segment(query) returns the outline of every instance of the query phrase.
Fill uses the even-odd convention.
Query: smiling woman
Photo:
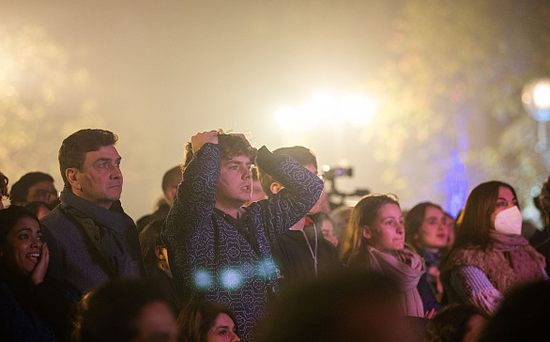
[[[67,318],[71,302],[78,300],[77,296],[69,295],[72,291],[45,277],[49,260],[49,252],[47,246],[42,239],[42,234],[38,220],[34,214],[22,207],[13,205],[6,209],[0,210],[0,341],[20,341],[24,340],[43,341],[51,341],[64,340],[68,336],[67,329]]]

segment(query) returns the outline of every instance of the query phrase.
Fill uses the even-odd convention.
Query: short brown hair
[[[315,154],[309,149],[305,147],[301,146],[294,146],[292,147],[284,147],[274,150],[272,154],[279,155],[288,155],[294,158],[299,163],[303,166],[312,164],[317,170],[317,160]],[[272,196],[271,185],[275,180],[268,174],[260,168],[259,171],[259,180],[262,187],[267,196]]]
[[[58,156],[60,167],[60,171],[66,188],[71,189],[71,186],[65,175],[65,170],[73,167],[81,170],[85,161],[86,153],[93,151],[98,151],[100,147],[105,146],[115,145],[118,140],[118,136],[110,131],[99,129],[84,129],[76,132],[67,137],[63,142],[60,148]]]

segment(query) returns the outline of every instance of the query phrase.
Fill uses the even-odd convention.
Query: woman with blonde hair
[[[400,303],[404,315],[419,317],[432,317],[437,307],[435,299],[429,287],[421,293],[432,297],[424,301],[428,303],[434,303],[432,307],[424,307],[422,298],[417,287],[425,270],[425,265],[423,259],[405,244],[405,230],[403,222],[403,215],[397,199],[394,195],[371,194],[362,198],[354,208],[351,215],[342,252],[342,260],[351,268],[361,270],[373,270],[381,273],[393,279],[400,286]],[[420,288],[425,289],[429,285],[425,284]]]

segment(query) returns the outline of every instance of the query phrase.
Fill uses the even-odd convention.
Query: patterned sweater
[[[180,295],[184,302],[201,298],[222,303],[230,307],[236,315],[242,340],[250,341],[253,336],[253,329],[257,321],[263,318],[269,295],[277,290],[276,272],[271,256],[271,246],[276,238],[303,217],[316,202],[323,188],[322,181],[290,157],[273,155],[263,146],[258,152],[257,163],[268,173],[286,188],[270,199],[252,203],[240,219],[236,219],[215,208],[217,185],[219,181],[221,163],[220,152],[217,145],[208,143],[199,149],[185,170],[173,207],[167,219],[162,238],[167,247],[170,267]]]

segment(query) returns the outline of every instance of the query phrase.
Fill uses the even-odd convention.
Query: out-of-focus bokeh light
[[[259,263],[259,276],[267,279],[271,277],[276,274],[277,270],[277,267],[274,261],[270,258],[262,259]]]
[[[368,125],[372,121],[377,109],[377,104],[375,100],[367,99],[360,95],[346,95],[338,98],[329,93],[322,93],[315,96],[310,100],[299,106],[284,106],[275,111],[275,119],[284,132],[293,133],[299,133],[315,129],[320,126],[338,128],[347,124],[356,127],[360,127]]]
[[[196,272],[194,276],[195,284],[196,287],[201,290],[205,290],[211,287],[213,283],[213,281],[212,277],[208,271],[204,270],[200,270]]]
[[[536,79],[525,86],[522,93],[522,100],[524,107],[537,121],[542,122],[550,121],[550,79],[547,78],[543,79]]]
[[[546,83],[544,83],[537,86],[534,91],[534,102],[536,107],[541,108],[550,108],[550,84]]]
[[[243,284],[243,277],[241,273],[237,270],[235,269],[226,269],[221,273],[220,278],[220,282],[221,286],[229,290],[236,290],[240,288]]]

